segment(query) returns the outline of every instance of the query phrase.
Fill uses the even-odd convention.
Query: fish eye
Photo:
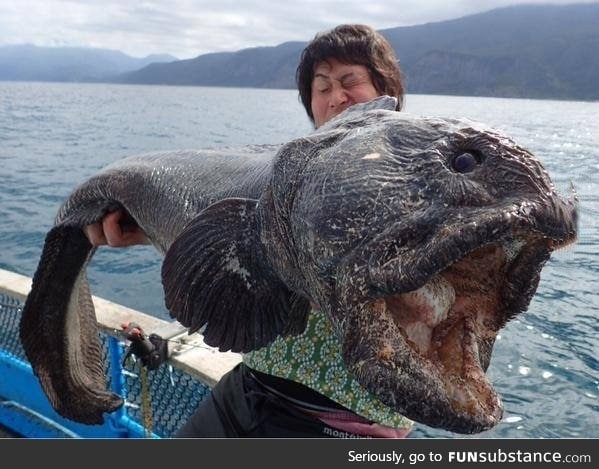
[[[459,173],[467,173],[473,171],[480,163],[482,159],[478,153],[474,152],[467,152],[459,154],[452,159],[451,164],[453,170]]]

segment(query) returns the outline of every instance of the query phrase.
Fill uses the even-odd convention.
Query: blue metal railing
[[[101,425],[83,425],[59,416],[51,406],[31,368],[17,339],[21,305],[20,301],[0,292],[0,425],[19,435],[35,438],[145,438],[149,436],[155,438],[170,437],[194,411],[203,398],[211,392],[208,387],[195,378],[167,364],[148,372],[149,389],[152,419],[151,434],[143,425],[144,418],[141,406],[142,390],[136,364],[130,361],[123,365],[125,350],[124,345],[119,339],[105,334],[101,334],[104,353],[104,364],[110,389],[124,398],[126,404],[114,413],[105,415],[105,423]]]

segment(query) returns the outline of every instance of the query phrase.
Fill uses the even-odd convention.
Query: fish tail
[[[54,409],[64,417],[88,424],[99,424],[103,422],[103,412],[112,412],[123,404],[121,397],[107,391],[105,375],[102,365],[102,352],[93,304],[86,275],[86,268],[95,250],[79,226],[57,225],[47,234],[41,258],[32,283],[32,287],[24,305],[20,325],[20,337],[26,355]],[[69,396],[78,396],[70,400]]]

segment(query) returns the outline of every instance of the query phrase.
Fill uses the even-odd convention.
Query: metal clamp
[[[122,326],[123,330],[123,334],[126,340],[130,341],[130,345],[123,359],[123,364],[132,354],[141,361],[142,365],[150,370],[155,370],[168,359],[168,341],[156,334],[146,335],[140,326],[137,323],[131,322]]]

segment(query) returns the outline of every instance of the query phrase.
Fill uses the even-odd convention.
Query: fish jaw
[[[459,433],[477,433],[491,428],[499,423],[503,414],[503,405],[500,398],[476,362],[476,338],[463,323],[456,325],[453,334],[447,336],[443,346],[449,350],[440,360],[432,361],[415,350],[411,344],[401,338],[403,335],[391,321],[381,321],[380,324],[389,326],[388,333],[371,339],[363,336],[357,341],[350,333],[344,342],[343,357],[349,370],[363,386],[389,407],[415,421],[426,425]],[[368,310],[370,315],[377,312],[382,316],[386,315],[385,311],[375,307]],[[466,339],[468,345],[460,344],[460,339]],[[456,364],[452,363],[452,357],[458,357]],[[452,368],[446,369],[447,363]]]
[[[503,315],[501,299],[507,262],[503,247],[497,243],[481,247],[442,271],[416,290],[379,297],[363,303],[359,307],[345,309],[348,314],[343,323],[343,355],[347,366],[361,384],[392,408],[418,422],[460,433],[475,433],[494,427],[501,419],[504,410],[501,399],[485,375],[496,335],[504,321],[499,320]],[[473,280],[472,271],[478,274]]]
[[[577,207],[574,200],[537,203],[529,200],[521,204],[510,204],[485,212],[475,210],[453,223],[449,222],[425,240],[410,244],[411,237],[404,236],[405,224],[400,230],[388,229],[347,256],[335,276],[335,306],[329,313],[343,344],[343,354],[346,365],[362,385],[395,410],[418,422],[460,433],[474,433],[490,429],[501,420],[503,409],[500,397],[486,377],[496,336],[509,320],[526,310],[537,289],[541,270],[552,252],[576,241]]]
[[[337,292],[336,308],[329,311],[343,344],[343,357],[348,369],[363,386],[392,408],[418,422],[459,433],[476,433],[492,428],[502,419],[503,407],[500,398],[485,374],[490,362],[496,336],[509,320],[526,310],[537,288],[542,267],[549,258],[551,251],[573,241],[571,237],[563,236],[559,240],[540,236],[533,231],[525,232],[516,230],[516,235],[510,232],[500,233],[498,239],[468,246],[454,244],[453,257],[446,259],[444,265],[436,265],[418,285],[394,289],[377,277],[389,269],[375,270],[361,278],[355,265],[349,266],[353,279],[352,288]],[[397,264],[396,269],[406,271],[408,266]]]

